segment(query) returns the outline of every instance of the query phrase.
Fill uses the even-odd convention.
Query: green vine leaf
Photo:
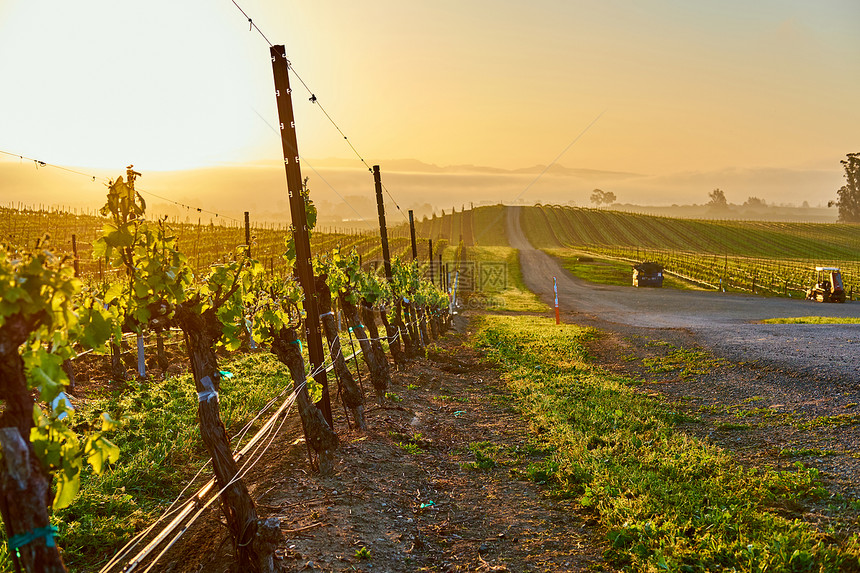
[[[119,448],[100,433],[95,433],[88,437],[84,448],[84,452],[87,457],[87,461],[91,464],[95,473],[100,475],[104,471],[109,463],[115,463],[118,461],[120,452]]]

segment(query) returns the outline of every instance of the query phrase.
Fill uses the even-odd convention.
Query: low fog
[[[836,209],[826,209],[827,201],[835,198],[836,191],[842,184],[842,171],[837,160],[833,170],[731,169],[709,172],[684,172],[659,176],[635,173],[571,168],[559,165],[510,170],[468,165],[440,167],[413,160],[390,160],[380,163],[387,211],[393,222],[401,222],[394,200],[404,214],[412,208],[418,218],[480,204],[555,204],[594,207],[589,198],[595,188],[616,194],[616,204],[601,207],[692,217],[787,219],[814,221],[836,221]],[[284,222],[290,218],[283,166],[276,163],[217,167],[185,171],[144,172],[137,183],[152,212],[190,220],[212,218],[206,211],[237,218],[248,210],[256,221]],[[124,174],[124,165],[113,173],[86,171],[97,179],[47,166],[36,167],[32,162],[0,162],[1,204],[93,210],[103,205],[106,179]],[[372,175],[357,160],[308,160],[301,168],[319,210],[320,225],[375,226],[377,213]],[[730,206],[721,213],[707,207],[708,193],[717,187],[723,190]]]

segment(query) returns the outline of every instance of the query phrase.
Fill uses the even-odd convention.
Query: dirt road
[[[801,300],[757,297],[711,292],[605,286],[581,281],[562,269],[556,260],[531,246],[520,227],[518,209],[510,208],[507,219],[510,244],[520,250],[520,261],[526,286],[551,305],[553,301],[552,277],[557,277],[563,320],[597,327],[606,334],[591,348],[595,357],[606,369],[644,382],[643,392],[661,394],[668,403],[706,423],[692,425],[685,430],[725,446],[751,465],[785,466],[797,461],[820,469],[833,491],[860,498],[860,416],[855,412],[860,396],[857,374],[860,369],[860,325],[756,324],[764,318],[803,316],[860,316],[860,302],[828,305]],[[661,369],[679,348],[706,351],[717,360],[703,357],[694,374],[684,373],[675,368]],[[814,508],[807,508],[804,519],[815,513]]]
[[[789,367],[794,370],[838,377],[854,377],[860,369],[860,325],[771,325],[754,323],[767,318],[809,316],[860,317],[860,303],[824,304],[803,300],[749,296],[714,292],[688,291],[595,285],[576,278],[562,268],[556,260],[531,246],[520,225],[520,208],[509,208],[507,217],[508,235],[512,246],[520,250],[520,259],[526,286],[551,306],[553,301],[553,277],[557,277],[561,310],[583,319],[641,327],[685,329],[693,333],[700,342],[720,356],[739,361],[759,360],[775,366]]]

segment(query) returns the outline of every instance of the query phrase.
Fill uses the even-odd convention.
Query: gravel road
[[[749,465],[785,468],[797,461],[820,470],[830,489],[853,499],[860,499],[860,426],[857,414],[860,409],[860,325],[759,324],[760,319],[803,316],[860,317],[860,303],[826,304],[802,300],[747,296],[714,292],[605,286],[582,281],[561,268],[556,260],[531,246],[521,230],[519,208],[509,208],[507,218],[508,236],[512,246],[519,249],[522,272],[527,287],[552,306],[553,302],[553,276],[558,278],[559,302],[563,320],[596,327],[607,334],[594,354],[608,370],[650,382],[642,391],[659,393],[672,405],[707,423],[690,425],[686,430],[730,449]],[[662,376],[642,367],[642,359],[670,347],[703,348],[724,361],[707,368],[707,373],[689,377],[674,375]],[[827,522],[814,507],[807,507],[797,515],[825,527]],[[652,344],[656,341],[670,344],[662,347]]]
[[[796,299],[770,298],[713,292],[641,288],[595,285],[578,279],[563,269],[555,259],[532,247],[521,230],[519,208],[509,208],[507,222],[510,245],[520,250],[520,261],[526,285],[548,303],[553,304],[553,276],[558,278],[559,304],[561,311],[606,323],[665,329],[684,329],[690,331],[701,345],[708,348],[718,356],[735,361],[756,361],[800,372],[813,373],[818,377],[855,378],[860,370],[860,325],[812,325],[758,324],[754,322],[769,318],[807,316],[860,317],[860,303],[826,304]]]

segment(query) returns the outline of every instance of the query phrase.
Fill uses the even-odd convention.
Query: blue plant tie
[[[50,524],[49,526],[35,529],[29,532],[12,536],[8,541],[8,547],[15,550],[17,556],[20,557],[20,553],[19,548],[24,546],[42,537],[45,538],[46,547],[55,547],[54,535],[58,532],[58,528]]]
[[[232,379],[234,376],[231,372],[227,371],[219,371],[219,374],[221,378],[228,379]]]
[[[300,339],[297,339],[293,341],[288,342],[291,344],[298,344],[299,349],[300,353],[304,350],[303,349],[302,343]]]

